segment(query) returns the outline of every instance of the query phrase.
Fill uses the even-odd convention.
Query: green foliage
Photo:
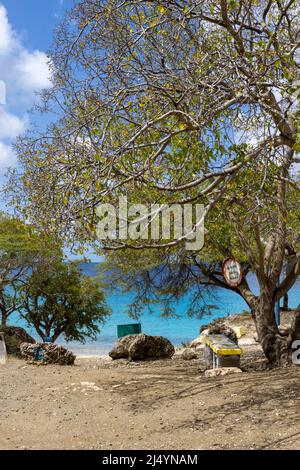
[[[233,256],[243,264],[244,272],[251,271],[255,272],[259,263],[259,253],[256,236],[258,230],[261,241],[268,240],[276,228],[278,213],[275,195],[277,193],[279,169],[272,161],[263,166],[258,162],[249,162],[234,180],[228,184],[226,193],[210,212],[205,222],[205,244],[199,253],[186,252],[183,245],[166,249],[137,251],[128,249],[124,251],[107,252],[107,267],[112,269],[112,275],[106,279],[107,284],[117,285],[126,291],[130,291],[135,295],[129,310],[136,316],[146,308],[151,311],[154,304],[163,305],[162,314],[171,315],[177,300],[184,295],[190,295],[189,314],[201,315],[204,306],[206,315],[210,310],[211,306],[207,304],[208,293],[215,294],[208,286],[209,282],[213,285],[215,281],[209,278],[209,274],[213,275],[222,287],[229,288],[222,281],[221,264],[226,257]],[[293,238],[299,231],[299,210],[300,194],[290,188],[287,193],[287,243],[293,246]],[[195,261],[199,261],[199,267]]]
[[[36,268],[28,279],[21,293],[23,304],[21,314],[26,321],[35,328],[40,337],[51,337],[53,342],[62,334],[67,341],[77,341],[84,342],[88,338],[95,339],[96,334],[100,332],[100,324],[104,323],[110,311],[106,304],[104,295],[97,281],[82,274],[77,263],[65,263],[60,259],[58,259],[49,266],[41,264]]]
[[[293,152],[299,150],[299,100],[295,94],[299,86],[299,39],[295,20],[300,14],[299,2],[283,2],[206,1],[170,2],[133,0],[129,2],[84,0],[75,3],[55,37],[51,58],[56,86],[45,97],[45,108],[56,109],[58,101],[62,107],[62,119],[50,125],[45,133],[31,132],[17,143],[24,172],[21,185],[29,217],[46,230],[64,234],[72,241],[95,243],[99,250],[133,248],[137,250],[108,256],[120,269],[119,280],[126,290],[138,286],[139,295],[131,311],[135,315],[145,303],[149,306],[165,298],[164,314],[170,313],[170,301],[196,287],[196,302],[192,302],[190,310],[198,310],[202,286],[209,282],[227,288],[220,271],[220,263],[225,257],[234,256],[257,275],[262,293],[267,291],[270,298],[275,299],[293,284],[290,279],[281,289],[277,289],[287,245],[299,249],[299,184],[292,170]],[[96,241],[97,206],[106,201],[116,206],[121,195],[127,195],[128,203],[161,204],[202,203],[206,209],[204,249],[199,253],[186,253],[181,239],[175,248],[163,240],[151,242],[151,253],[140,240]],[[241,287],[231,289],[240,294],[254,310],[257,306],[256,298],[245,281]],[[149,273],[158,272],[161,266],[165,268],[163,277],[152,279]]]
[[[14,217],[11,217],[4,213],[0,213],[0,305],[1,323],[5,324],[9,316],[18,308],[19,302],[17,293],[20,283],[24,280],[30,269],[37,263],[46,257],[50,260],[51,256],[61,251],[59,245],[49,237],[39,233],[31,226]]]
[[[36,256],[43,251],[43,255],[48,251],[46,249],[53,250],[56,245],[51,238],[40,234],[31,226],[26,224],[21,220],[2,213],[0,216],[0,270],[8,268],[15,269],[24,265],[30,265]]]

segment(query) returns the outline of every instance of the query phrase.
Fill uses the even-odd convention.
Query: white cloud
[[[21,88],[27,90],[34,90],[32,91],[40,90],[44,88],[47,88],[51,85],[50,80],[50,73],[48,65],[48,59],[45,53],[37,50],[32,53],[27,52],[29,51],[24,50],[20,55],[18,60],[16,64],[16,72],[18,77],[18,81]]]
[[[21,118],[14,114],[7,112],[3,109],[0,108],[0,139],[14,139],[25,131],[28,125],[28,120],[27,116]]]
[[[6,98],[6,106],[0,106],[0,170],[10,165],[16,165],[16,158],[11,147],[13,140],[24,132],[28,126],[29,122],[26,111],[31,108],[36,100],[36,93],[51,86],[48,59],[45,53],[38,50],[30,51],[23,45],[20,37],[9,22],[8,13],[4,6],[0,4],[0,72],[1,96]],[[3,88],[3,83],[5,86],[5,91]],[[1,103],[5,102],[2,98]]]
[[[11,146],[0,141],[0,168],[5,169],[16,165],[17,158]]]
[[[0,55],[7,55],[13,46],[14,42],[14,36],[10,25],[9,24],[6,12],[6,9],[0,3]]]

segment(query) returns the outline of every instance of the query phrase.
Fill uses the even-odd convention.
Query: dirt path
[[[300,449],[300,370],[296,367],[271,371],[257,371],[217,378],[204,378],[201,363],[197,360],[187,362],[177,359],[139,364],[110,363],[100,359],[88,360],[80,359],[74,367],[40,366],[27,365],[22,361],[10,360],[7,365],[0,367],[0,449],[199,449]]]

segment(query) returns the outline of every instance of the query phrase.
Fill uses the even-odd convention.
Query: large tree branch
[[[275,294],[275,301],[279,300],[292,288],[296,281],[298,276],[300,275],[300,253],[298,253],[295,257],[295,261],[292,267],[291,268],[289,273],[276,289]]]
[[[281,273],[285,254],[286,238],[287,214],[286,187],[286,183],[284,180],[288,175],[288,171],[293,159],[294,150],[288,150],[285,159],[285,161],[281,169],[281,179],[278,184],[278,195],[277,199],[278,203],[278,210],[277,225],[274,230],[275,234],[274,241],[274,247],[271,264],[271,270],[269,278],[269,286],[272,293],[275,291],[277,282]]]

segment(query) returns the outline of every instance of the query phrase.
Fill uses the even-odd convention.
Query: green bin
[[[129,324],[119,325],[117,326],[117,330],[118,338],[119,338],[132,334],[137,334],[141,333],[141,324],[139,323],[135,323],[137,324]]]

